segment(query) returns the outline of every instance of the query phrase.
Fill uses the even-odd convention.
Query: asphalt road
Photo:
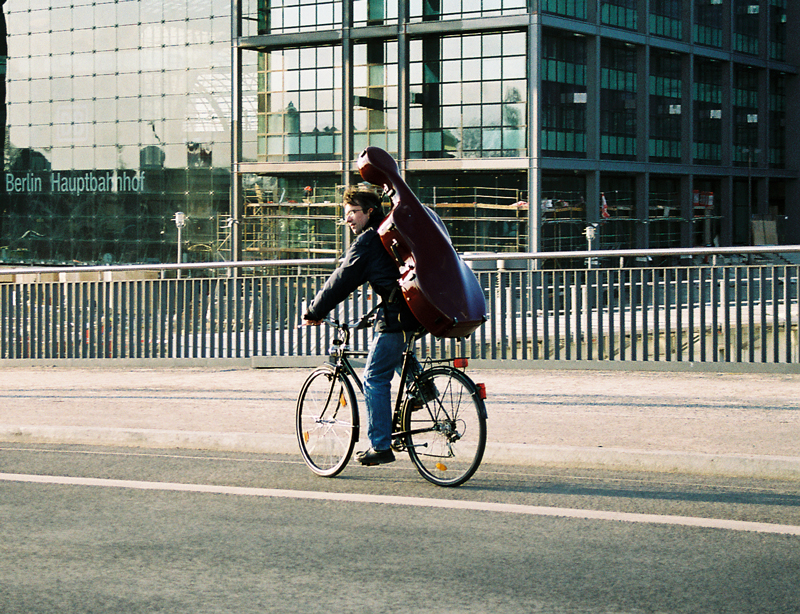
[[[374,468],[351,466],[336,480],[313,477],[295,455],[2,443],[0,451],[0,613],[93,612],[403,612],[699,613],[800,612],[800,495],[796,481],[741,479],[723,477],[484,464],[470,482],[460,489],[442,489],[425,483],[405,457],[392,465]]]

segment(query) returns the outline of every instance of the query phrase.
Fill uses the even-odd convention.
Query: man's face
[[[366,212],[363,211],[359,205],[347,204],[344,211],[344,219],[355,235],[360,234],[366,226],[369,220],[369,215],[372,210],[371,208]]]

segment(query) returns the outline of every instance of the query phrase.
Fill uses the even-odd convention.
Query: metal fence
[[[419,350],[423,356],[442,357],[457,355],[490,360],[536,360],[737,363],[799,363],[798,343],[798,282],[800,267],[789,259],[800,247],[790,249],[780,257],[761,250],[664,250],[579,253],[583,256],[601,256],[621,266],[577,269],[535,269],[537,262],[576,258],[576,254],[488,254],[468,256],[485,291],[491,319],[467,340],[423,338]],[[305,306],[324,282],[326,275],[254,274],[279,263],[286,271],[287,261],[145,266],[7,270],[0,285],[0,359],[236,358],[326,355],[332,338],[326,327],[298,327]],[[371,308],[374,299],[366,286],[337,309],[338,318],[354,319]],[[710,260],[697,265],[623,266],[628,258],[647,256]],[[354,341],[355,348],[367,347],[369,331],[362,331]],[[313,261],[331,267],[333,259]],[[308,261],[297,261],[297,266],[307,267]],[[243,267],[249,275],[233,273]],[[742,262],[720,262],[735,257]]]

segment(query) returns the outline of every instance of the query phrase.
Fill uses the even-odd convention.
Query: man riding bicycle
[[[368,435],[371,447],[355,456],[362,464],[370,466],[393,462],[395,458],[391,449],[392,433],[391,382],[395,371],[402,362],[403,354],[411,336],[422,327],[406,304],[397,282],[400,276],[398,267],[381,242],[377,229],[384,217],[380,196],[372,190],[364,187],[350,187],[344,194],[344,219],[356,237],[344,255],[340,264],[315,297],[303,316],[307,323],[316,325],[337,305],[349,297],[351,293],[364,284],[369,283],[373,291],[380,296],[381,302],[374,334],[363,374],[364,390],[368,416]]]

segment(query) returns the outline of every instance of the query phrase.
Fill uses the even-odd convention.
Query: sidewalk
[[[486,383],[489,441],[484,462],[542,465],[599,466],[636,470],[693,472],[800,480],[800,375],[518,370],[469,370],[473,380]],[[298,455],[294,432],[294,402],[309,369],[187,368],[146,369],[112,368],[13,367],[0,369],[0,441],[21,443],[36,442],[237,450]],[[364,434],[357,450],[367,446]]]

